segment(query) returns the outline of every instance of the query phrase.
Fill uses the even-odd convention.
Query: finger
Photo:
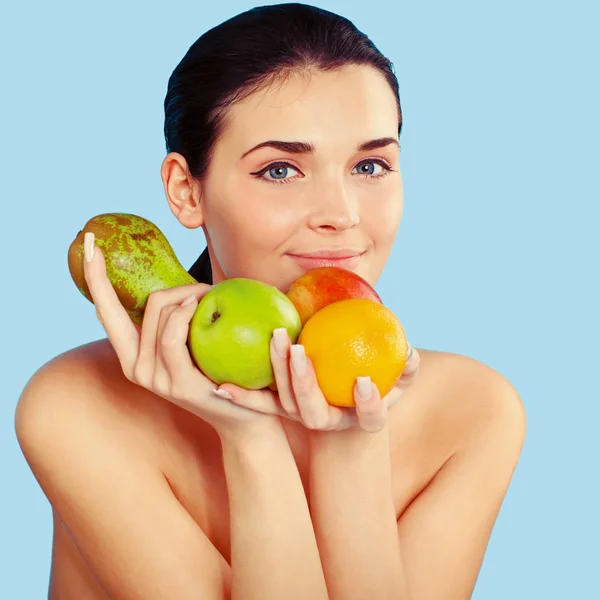
[[[307,357],[303,346],[299,344],[290,345],[291,380],[294,396],[304,425],[309,429],[320,430],[342,429],[347,427],[348,421],[344,410],[338,407],[329,405],[326,400],[318,384],[312,361]]]
[[[165,297],[160,295],[160,292],[152,292],[149,297],[144,310],[144,314],[142,322],[140,345],[138,358],[135,369],[135,374],[136,380],[139,384],[149,388],[152,387],[156,371],[158,358],[157,353],[158,325],[164,304]]]
[[[403,390],[408,388],[414,381],[418,375],[420,363],[420,355],[417,350],[411,346],[408,358],[400,378],[396,381],[395,386]]]
[[[136,377],[140,383],[151,381],[156,369],[156,363],[158,352],[157,344],[159,323],[163,308],[168,305],[177,306],[181,304],[183,300],[193,295],[199,298],[204,296],[212,287],[205,284],[188,284],[156,291],[150,294],[146,303],[142,325],[142,330],[138,360],[136,367]],[[163,320],[162,328],[166,321]]]
[[[227,399],[239,406],[267,414],[274,414],[288,418],[290,417],[280,404],[276,393],[266,388],[257,390],[249,390],[231,383],[225,383],[214,391],[219,397]]]
[[[385,405],[388,411],[404,397],[404,390],[398,386],[394,386],[390,391],[383,399]]]
[[[412,373],[418,369],[420,362],[420,355],[417,349],[411,345],[408,352],[407,361],[404,368],[403,373],[407,374]]]
[[[133,381],[133,371],[138,355],[140,336],[130,317],[121,303],[112,284],[106,275],[106,264],[104,256],[100,249],[94,242],[95,238],[93,232],[85,232],[84,237],[84,275],[94,304],[96,308],[96,313],[118,357],[125,376]]]
[[[187,343],[190,323],[198,304],[197,298],[193,294],[179,305],[171,305],[163,307],[157,329],[157,361],[155,379],[159,385],[167,384],[172,394],[182,394],[192,387],[189,380],[196,379],[204,385],[215,386],[201,371],[192,359]]]
[[[370,377],[358,377],[354,389],[354,396],[356,404],[358,420],[361,428],[368,432],[378,432],[384,427],[387,421],[387,410],[385,405],[382,401],[377,386],[372,383]]]
[[[273,331],[272,339],[270,345],[270,354],[271,362],[275,378],[280,404],[290,418],[295,420],[299,418],[300,414],[293,390],[289,365],[289,355],[290,339],[286,328],[278,328]]]
[[[168,352],[172,339],[165,339],[165,329],[170,318],[174,312],[180,305],[170,304],[162,307],[158,316],[158,321],[154,329],[155,348],[154,349],[154,363],[151,375],[152,387],[170,395],[172,386],[172,376],[165,360],[165,352]],[[192,295],[187,303],[194,303],[196,298]],[[187,338],[187,329],[186,331],[186,340]]]

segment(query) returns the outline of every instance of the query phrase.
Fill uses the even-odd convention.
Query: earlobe
[[[186,202],[182,205],[178,207],[173,206],[170,202],[171,209],[173,213],[180,222],[181,224],[190,229],[194,229],[203,225],[204,223],[203,213],[200,202],[196,204]]]

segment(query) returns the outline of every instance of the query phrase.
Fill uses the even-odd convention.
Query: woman
[[[397,387],[383,399],[367,378],[356,384],[356,409],[333,408],[325,402],[301,347],[275,331],[270,350],[278,390],[248,391],[227,383],[217,389],[191,362],[185,343],[190,318],[209,286],[232,277],[254,277],[284,290],[307,269],[296,256],[348,248],[361,256],[354,270],[375,285],[392,249],[404,205],[398,143],[402,121],[397,81],[388,60],[347,19],[305,4],[281,4],[248,10],[205,33],[193,44],[171,76],[165,101],[165,133],[168,152],[160,170],[170,208],[184,227],[204,230],[208,247],[190,271],[200,283],[151,294],[141,329],[131,323],[106,277],[104,256],[87,235],[85,275],[107,337],[65,352],[41,367],[28,383],[17,405],[16,430],[24,455],[53,508],[55,530],[49,594],[52,599],[110,598],[124,600],[215,598],[308,599],[456,599],[470,598],[494,523],[519,457],[525,431],[525,415],[519,395],[504,377],[478,361],[454,354],[415,348]]]

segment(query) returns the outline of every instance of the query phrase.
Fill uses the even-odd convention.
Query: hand
[[[391,391],[382,399],[377,388],[368,377],[359,379],[354,388],[354,396],[356,407],[340,407],[328,405],[318,384],[311,360],[305,356],[304,349],[301,345],[290,346],[290,341],[285,329],[282,330],[281,357],[277,353],[274,340],[276,333],[271,341],[270,354],[277,385],[278,392],[274,392],[269,389],[250,391],[230,383],[223,384],[219,389],[238,405],[271,414],[279,414],[289,419],[302,422],[309,430],[330,430],[361,429],[371,432],[381,431],[386,424],[388,410],[399,401],[405,391],[412,383],[418,373],[420,358],[417,350],[411,346],[408,359],[402,374]],[[365,389],[372,394],[369,400],[363,400],[358,391]],[[301,365],[305,363],[305,371],[303,375],[297,374],[303,370]],[[287,367],[290,359],[291,368]]]
[[[189,325],[199,300],[213,287],[203,283],[183,285],[151,293],[148,300],[141,329],[133,323],[121,303],[106,273],[106,264],[101,249],[94,244],[94,235],[86,232],[84,242],[84,275],[96,308],[96,313],[117,355],[126,379],[156,394],[202,418],[213,426],[220,435],[232,433],[237,435],[249,428],[254,432],[259,423],[268,426],[282,427],[277,411],[268,414],[239,406],[214,394],[215,384],[200,371],[192,360],[187,344]],[[248,392],[252,403],[252,392]]]

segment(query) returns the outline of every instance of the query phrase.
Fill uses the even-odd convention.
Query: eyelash
[[[277,167],[290,167],[295,170],[300,170],[289,163],[282,161],[275,162],[265,167],[257,172],[251,173],[251,175],[255,176],[257,179],[276,184],[287,183],[295,180],[297,178],[288,178],[279,180],[264,178],[263,175],[270,170]],[[369,179],[379,179],[388,175],[392,172],[396,172],[385,161],[378,159],[365,159],[356,165],[373,163],[378,164],[385,169],[383,172],[377,175],[371,175],[362,173],[358,173],[359,176]]]

